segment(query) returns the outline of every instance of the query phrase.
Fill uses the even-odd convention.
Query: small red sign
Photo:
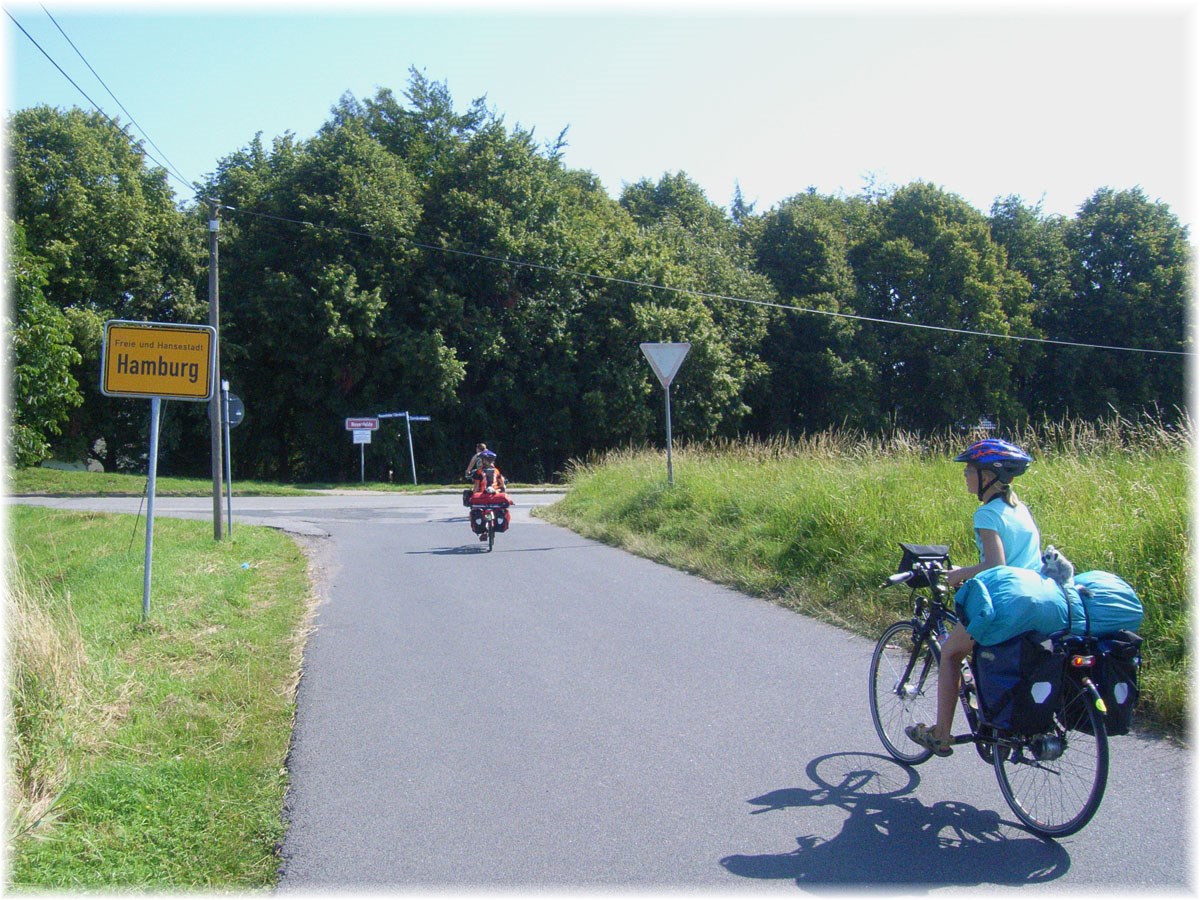
[[[346,418],[345,425],[346,430],[377,430],[379,427],[379,418]]]

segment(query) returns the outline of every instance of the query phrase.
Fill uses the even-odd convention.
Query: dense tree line
[[[207,317],[207,222],[215,199],[220,219],[221,367],[248,410],[234,442],[235,477],[342,481],[357,477],[358,455],[343,427],[345,417],[404,410],[432,417],[413,426],[422,478],[453,478],[477,440],[489,441],[518,480],[549,478],[569,459],[609,447],[662,441],[662,391],[637,347],[643,341],[690,341],[693,347],[672,389],[673,430],[683,438],[811,432],[831,428],[930,430],[975,423],[984,414],[1016,427],[1031,419],[1136,415],[1151,408],[1170,420],[1185,406],[1190,256],[1188,233],[1166,206],[1132,190],[1099,189],[1070,220],[1005,197],[985,215],[952,193],[923,182],[853,197],[802,192],[761,213],[736,196],[726,212],[682,172],[628,185],[614,201],[592,174],[563,165],[564,137],[540,144],[532,131],[510,127],[480,99],[458,112],[445,86],[414,72],[402,101],[385,88],[366,100],[343,96],[314,138],[256,139],[224,158],[190,203],[177,207],[163,170],[148,166],[139,146],[100,115],[39,107],[16,112],[8,122],[12,193],[8,275],[14,302],[9,344],[13,386],[11,452],[18,463],[99,452],[109,468],[143,466],[149,404],[103,397],[98,389],[102,323],[110,318],[202,323]],[[207,472],[207,418],[202,404],[172,404],[164,430],[164,470],[183,475]],[[404,430],[387,423],[367,453],[371,478],[408,477]]]

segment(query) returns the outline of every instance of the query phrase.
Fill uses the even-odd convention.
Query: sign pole
[[[667,460],[667,484],[673,486],[671,408],[670,401],[670,387],[675,375],[690,349],[691,344],[686,342],[674,343],[656,343],[644,342],[639,345],[664,389],[665,405]]]
[[[410,454],[410,462],[412,470],[413,485],[417,486],[417,479],[415,467],[415,456],[413,446],[411,427],[411,418],[407,410],[405,414],[407,435]]]
[[[160,398],[154,396],[151,400],[151,425],[148,479],[148,496],[145,549],[142,614],[143,622],[148,621],[150,614],[150,606],[152,559],[154,512],[159,442],[159,426],[161,403]]]
[[[232,488],[231,465],[230,412],[229,380],[221,380],[225,454],[224,455],[225,471],[226,505],[227,514],[226,519],[226,535],[232,538],[232,506],[231,494]]]
[[[665,400],[666,434],[667,454],[667,481],[668,485],[673,485],[672,452],[671,404],[670,403],[670,386],[668,385],[664,388]]]
[[[371,432],[379,428],[379,417],[367,417],[363,418],[346,418],[345,423],[346,430],[352,432],[354,443],[360,445],[360,483],[365,483],[365,444],[371,443]]]
[[[214,384],[219,383],[219,299],[218,254],[219,210],[217,203],[213,200],[211,217],[208,223],[210,260],[208,284],[209,310],[209,323],[213,330],[214,355],[212,365]],[[222,473],[221,402],[215,394],[210,400],[209,419],[210,417],[213,514],[214,539],[218,541],[222,539],[221,481]]]

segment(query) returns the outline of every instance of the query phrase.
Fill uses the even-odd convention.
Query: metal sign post
[[[410,461],[414,487],[417,483],[417,477],[415,467],[415,457],[414,453],[411,426],[411,421],[430,421],[431,416],[421,416],[408,414],[406,417],[406,424],[410,454]]]
[[[222,379],[221,384],[222,416],[224,444],[225,444],[223,456],[225,468],[226,505],[226,536],[232,537],[231,463],[230,432],[230,404],[229,381]]]
[[[411,414],[407,411],[402,412],[384,413],[377,414],[376,419],[404,417],[406,421],[406,431],[410,455],[410,462],[412,473],[412,478],[414,486],[417,484],[417,479],[415,467],[415,456],[413,446],[411,427],[411,422],[416,421],[430,421],[432,417],[425,415],[419,415]]]
[[[360,483],[365,483],[365,446],[371,443],[371,431],[366,429],[355,429],[353,432],[353,442],[360,446]]]
[[[346,418],[345,423],[346,430],[351,431],[353,436],[353,443],[360,446],[360,483],[365,483],[365,445],[371,443],[371,432],[379,428],[379,417],[365,417],[363,418]]]
[[[151,401],[151,426],[147,492],[148,496],[145,547],[142,612],[142,621],[148,621],[150,613],[151,581],[154,513],[160,429],[161,399],[155,396]]]
[[[245,409],[243,402],[237,395],[231,393],[229,389],[230,385],[229,381],[222,379],[222,396],[225,450],[224,455],[226,477],[225,482],[227,505],[227,535],[232,536],[232,488],[231,465],[231,442],[230,431],[241,423],[244,417]]]
[[[665,395],[666,438],[667,454],[667,480],[669,485],[673,485],[671,409],[670,404],[670,386],[676,373],[690,349],[690,343],[641,343],[640,347],[664,389]]]

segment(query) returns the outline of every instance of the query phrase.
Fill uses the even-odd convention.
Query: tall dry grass
[[[68,783],[70,747],[75,735],[87,730],[82,723],[88,716],[87,657],[77,621],[72,612],[69,598],[58,600],[44,584],[10,563],[10,575],[5,603],[6,643],[9,700],[7,730],[9,764],[7,792],[10,815],[10,837],[22,833],[44,816]]]

